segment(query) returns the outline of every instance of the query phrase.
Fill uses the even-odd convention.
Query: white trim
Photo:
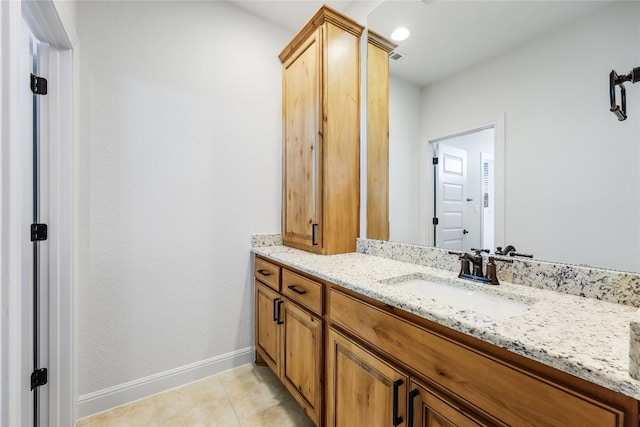
[[[72,93],[72,55],[70,50],[61,50],[51,47],[49,51],[48,66],[49,80],[53,85],[47,100],[49,104],[49,141],[50,145],[49,160],[49,222],[55,225],[55,232],[49,240],[50,282],[49,334],[50,339],[49,368],[52,373],[49,385],[50,391],[50,425],[72,425],[74,420],[74,364],[75,359],[73,351],[74,309],[73,280],[73,175],[73,135],[71,120],[73,112]]]
[[[61,1],[55,0],[42,1],[38,0],[22,0],[22,14],[29,23],[34,34],[39,40],[44,41],[51,45],[64,49],[72,49],[79,44],[72,24],[63,6]]]
[[[172,389],[222,372],[234,368],[254,362],[255,356],[255,347],[245,348],[197,362],[139,379],[80,396],[78,400],[79,417],[82,418],[137,400]]]
[[[2,308],[0,319],[0,339],[1,343],[0,362],[1,367],[0,374],[0,425],[24,425],[29,421],[24,415],[28,412],[23,397],[23,365],[31,359],[22,360],[22,333],[24,326],[22,322],[22,294],[20,285],[22,280],[21,239],[22,222],[21,205],[22,207],[20,160],[20,142],[22,138],[22,111],[20,99],[21,93],[20,89],[22,21],[21,6],[20,2],[8,1],[0,1],[0,171],[2,183],[0,197],[1,244],[0,249],[0,262],[1,278],[0,301]]]

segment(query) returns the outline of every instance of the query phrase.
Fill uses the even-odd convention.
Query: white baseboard
[[[221,355],[129,382],[94,392],[79,396],[78,403],[78,417],[82,418],[137,400],[175,388],[239,366],[254,362],[255,356],[255,347],[249,347]]]

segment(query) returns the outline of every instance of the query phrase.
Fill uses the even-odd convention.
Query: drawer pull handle
[[[269,276],[272,274],[267,271],[263,269],[259,269],[261,270],[258,270],[258,274],[259,273],[264,276]]]
[[[282,321],[281,318],[281,308],[284,301],[279,299],[277,303],[277,324],[279,325],[284,323],[283,319]]]
[[[393,426],[399,426],[403,421],[402,416],[398,416],[399,396],[399,387],[405,383],[401,378],[393,383],[393,420],[392,422]]]
[[[414,425],[415,397],[419,395],[419,390],[415,389],[409,393],[408,421],[408,427],[413,427]]]
[[[288,288],[294,292],[299,295],[303,295],[307,293],[307,291],[305,290],[300,290],[294,285],[289,285]]]
[[[278,302],[281,299],[277,298],[274,298],[273,301],[273,321],[277,321],[278,320],[277,309],[276,307]]]

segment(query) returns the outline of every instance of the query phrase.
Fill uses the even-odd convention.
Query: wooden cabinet
[[[285,245],[317,253],[328,254],[354,251],[359,231],[359,192],[360,78],[360,56],[359,39],[364,27],[324,5],[309,21],[279,56],[283,66],[283,159],[282,236]]]
[[[408,427],[480,427],[493,425],[481,420],[457,402],[450,399],[416,380],[412,379],[408,399]]]
[[[255,315],[256,317],[255,330],[256,351],[260,353],[262,360],[278,375],[280,375],[280,359],[281,345],[280,341],[281,337],[280,330],[279,311],[281,308],[282,301],[279,294],[258,281],[256,281],[255,298]]]
[[[323,334],[322,327],[323,323],[321,318],[302,309],[292,302],[284,300],[282,316],[283,321],[282,330],[282,339],[281,380],[294,397],[304,408],[310,418],[318,425],[322,417],[322,387],[321,380],[323,357]]]
[[[490,426],[491,424],[483,421],[457,402],[448,399],[433,389],[412,378],[400,368],[386,362],[375,354],[333,329],[329,328],[327,344],[327,425],[332,427],[351,426],[461,427],[473,427]]]
[[[280,288],[280,268],[269,262],[259,258],[255,258],[255,275],[260,281],[274,290],[279,292]]]
[[[408,376],[398,369],[380,359],[372,353],[330,328],[328,333],[327,348],[327,425],[338,427],[367,426],[406,426],[406,403]]]
[[[302,307],[322,308],[322,285],[300,275],[279,267],[260,258],[256,258],[255,267],[255,333],[256,361],[265,363],[273,370],[300,405],[304,407],[307,414],[318,426],[321,422],[323,394],[322,390],[323,358],[323,322],[320,311],[312,312]],[[280,279],[284,283],[283,288],[294,295],[299,304],[276,290],[280,288]],[[266,277],[271,283],[270,287],[261,281]],[[278,278],[277,285],[273,280],[274,276]]]
[[[425,387],[417,387],[421,401],[417,404],[422,415],[415,418],[428,425],[488,425],[547,426],[638,427],[638,401],[500,349],[442,327],[427,328],[428,321],[414,323],[398,316],[382,304],[378,306],[362,301],[361,297],[347,294],[333,288],[329,290],[328,317],[331,327],[345,331],[358,342],[366,343],[381,359],[391,361],[397,366],[404,366],[417,376],[428,380],[433,386],[432,391],[425,393]],[[329,348],[328,353],[327,378],[334,378],[342,374],[336,370],[334,348]],[[335,389],[329,389],[327,399],[331,403]]]

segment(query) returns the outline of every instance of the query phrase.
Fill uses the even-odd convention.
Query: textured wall
[[[292,35],[225,2],[109,2],[79,2],[77,12],[81,50],[80,67],[80,143],[81,273],[79,295],[79,395],[83,395],[251,346],[253,321],[253,294],[249,248],[251,233],[280,231],[281,121],[281,67],[277,56]]]

